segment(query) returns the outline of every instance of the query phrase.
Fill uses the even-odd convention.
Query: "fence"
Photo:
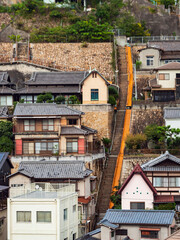
[[[169,40],[174,41],[180,41],[180,36],[142,36],[140,37],[129,37],[127,38],[127,42],[130,44],[142,44],[146,43],[150,41],[171,41]]]

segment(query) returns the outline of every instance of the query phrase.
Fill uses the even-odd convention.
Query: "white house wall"
[[[153,209],[153,202],[154,198],[152,190],[149,187],[145,181],[140,174],[136,175],[138,174],[134,175],[126,186],[123,190],[121,195],[121,199],[122,209],[130,209],[130,202],[145,202],[145,209]]]
[[[180,130],[180,119],[165,119],[165,126],[169,126],[169,124],[171,128],[179,128]]]
[[[159,58],[160,60],[159,50],[154,49],[150,48],[148,49],[147,49],[140,51],[139,58],[139,59],[141,62],[142,63],[141,66],[142,69],[152,69],[158,67],[159,67],[160,63],[160,62]],[[149,65],[148,67],[146,59],[147,56],[153,56],[154,58],[153,65]]]
[[[161,85],[161,88],[167,89],[171,88],[175,88],[176,86],[176,73],[180,73],[180,70],[159,70],[157,74],[157,84]],[[169,73],[170,75],[170,79],[168,80],[159,80],[159,74],[167,74]]]

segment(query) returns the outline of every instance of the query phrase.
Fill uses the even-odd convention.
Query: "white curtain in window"
[[[171,187],[175,187],[176,185],[176,179],[174,177],[170,177],[169,180],[169,186]]]
[[[12,96],[7,96],[7,105],[9,106],[13,105]]]
[[[53,121],[53,119],[49,119],[48,122],[49,123],[48,128],[49,131],[54,130]]]
[[[161,185],[161,178],[159,177],[154,177],[153,180],[153,185],[156,187],[160,187]]]
[[[35,145],[35,153],[38,154],[40,153],[41,147],[41,143],[40,142],[36,142]]]
[[[77,142],[72,142],[72,148],[73,152],[77,152],[78,150],[78,142],[76,141]]]
[[[3,106],[7,105],[7,101],[5,100],[7,100],[6,96],[1,96],[1,105]]]
[[[176,177],[176,187],[180,187],[180,177]]]

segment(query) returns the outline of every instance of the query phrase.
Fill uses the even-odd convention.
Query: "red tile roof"
[[[118,192],[118,194],[121,194],[122,191],[129,182],[134,175],[136,174],[140,174],[150,188],[154,194],[155,195],[157,195],[157,192],[155,188],[154,188],[152,184],[143,171],[139,164],[137,164],[134,168],[132,172],[131,172],[129,176],[125,181],[123,185],[121,187]]]
[[[180,63],[178,62],[171,62],[169,63],[168,63],[164,65],[157,68],[155,69],[158,70],[180,70]]]
[[[170,195],[157,195],[156,197],[155,195],[154,202],[155,203],[161,203],[174,202],[174,196]]]
[[[89,196],[88,198],[82,197],[78,197],[78,202],[83,204],[87,204],[91,201],[91,197]]]

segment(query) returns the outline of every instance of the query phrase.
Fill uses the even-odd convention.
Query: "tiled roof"
[[[164,118],[167,119],[171,119],[180,118],[180,107],[165,107],[164,110]]]
[[[154,203],[171,203],[169,202],[174,203],[174,196],[170,195],[156,195],[154,198]]]
[[[143,170],[147,172],[148,171],[152,172],[151,171],[157,172],[161,171],[162,172],[180,172],[180,167],[174,166],[170,167],[166,166],[159,166],[155,167],[145,167]]]
[[[84,130],[89,132],[90,133],[97,133],[97,130],[91,128],[83,125],[80,127]]]
[[[9,158],[8,159],[9,152],[0,152],[0,170],[1,170],[5,162],[8,161],[10,166],[11,166],[12,169],[13,167],[13,166]]]
[[[16,94],[41,94],[43,92],[51,92],[52,94],[57,93],[55,94],[60,94],[65,93],[63,94],[74,93],[79,93],[79,86],[77,85],[71,86],[73,85],[68,85],[70,86],[56,86],[58,87],[52,86],[47,86],[49,87],[43,86],[38,86],[37,88],[35,87],[28,86],[27,88],[19,89],[20,90],[16,91]]]
[[[8,116],[8,107],[0,107],[0,118],[7,118]]]
[[[141,165],[142,170],[145,171],[152,171],[150,170],[157,171],[178,171],[176,170],[177,168],[179,172],[180,162],[180,159],[172,155],[167,151],[165,153],[156,158],[145,163]],[[179,164],[179,168],[178,166],[155,166],[158,164],[166,160],[170,160],[178,164]]]
[[[178,230],[175,232],[167,238],[164,240],[180,240],[180,230]]]
[[[161,60],[175,60],[180,59],[180,54],[179,53],[177,54],[162,54],[161,56]]]
[[[92,236],[101,232],[101,228],[98,228],[90,232],[88,232],[89,237],[90,236]]]
[[[180,63],[176,62],[171,62],[169,63],[168,63],[155,69],[156,70],[180,70]]]
[[[60,105],[52,103],[45,103],[27,104],[22,104],[18,103],[16,106],[14,113],[14,116],[44,116],[49,115],[47,116],[54,115],[63,116],[74,115],[78,116],[84,114],[83,112],[76,110],[66,106],[67,105]]]
[[[4,191],[9,189],[9,186],[0,185],[0,192]]]
[[[91,201],[91,197],[89,196],[88,198],[80,197],[78,197],[78,202],[83,204],[87,204]]]
[[[32,75],[30,80],[25,83],[28,85],[59,85],[63,84],[68,85],[75,84],[79,85],[80,82],[87,76],[89,72],[83,71],[79,72],[34,72]]]
[[[92,170],[86,169],[85,164],[84,162],[80,161],[26,161],[28,162],[25,161],[21,162],[19,167],[18,172],[9,176],[10,177],[18,173],[22,173],[24,175],[37,179],[82,179],[88,176],[92,173]]]
[[[147,45],[149,46],[147,47],[151,47],[160,49],[164,51],[180,51],[180,41],[149,41]]]
[[[68,126],[64,126],[66,127],[61,127],[61,135],[83,135],[81,134],[85,135],[88,134],[88,131],[86,131],[80,128],[74,126],[70,127]]]
[[[117,224],[133,224],[133,225],[137,224],[156,225],[170,225],[172,224],[175,212],[171,210],[126,210],[112,209],[108,209],[102,221],[100,221],[100,223],[105,220],[109,221],[110,223]]]
[[[156,189],[155,189],[150,181],[144,173],[139,164],[137,164],[134,168],[132,172],[131,172],[129,176],[125,181],[123,185],[121,187],[118,192],[118,194],[121,194],[123,190],[135,174],[137,174],[141,175],[144,180],[155,195],[157,194],[157,193]]]
[[[101,225],[114,229],[118,228],[118,226],[112,223],[105,219],[106,220],[102,220],[100,224]]]
[[[8,73],[6,72],[0,72],[0,85],[9,85],[10,83],[8,81]]]

